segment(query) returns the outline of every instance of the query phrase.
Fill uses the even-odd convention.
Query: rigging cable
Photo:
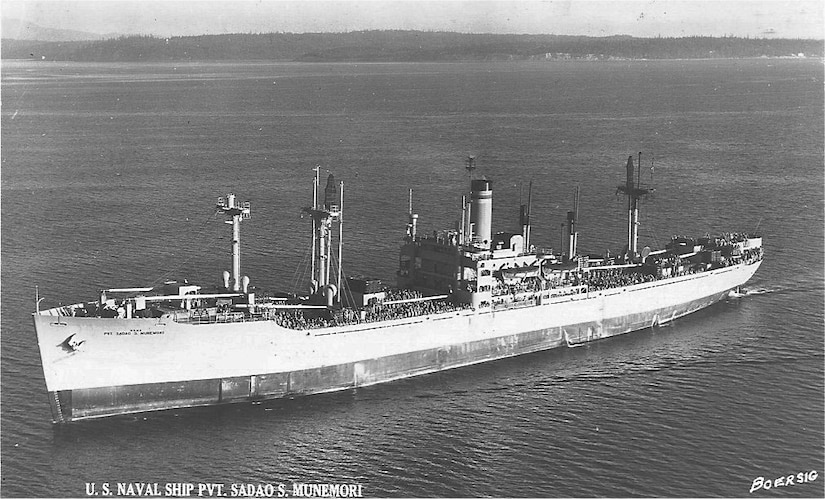
[[[151,282],[152,287],[166,280],[170,275],[179,271],[185,266],[192,262],[198,255],[190,252],[190,257],[173,268],[165,272]],[[209,217],[196,229],[198,234],[200,234],[202,239],[206,236],[204,229],[210,223],[217,218],[218,213],[216,212],[211,216]]]
[[[308,272],[309,261],[312,255],[312,247],[304,255],[301,260],[299,264],[296,268],[293,276],[292,285],[291,291],[298,296],[299,293],[299,281],[305,278]]]
[[[350,304],[355,305],[355,301],[347,280],[346,275],[341,265],[341,276],[342,274],[341,283],[341,289],[339,289],[339,298],[346,296],[349,300]],[[338,264],[337,260],[333,254],[332,258],[333,260],[333,264]],[[343,293],[346,292],[346,294]]]

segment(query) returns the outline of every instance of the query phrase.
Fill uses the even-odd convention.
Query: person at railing
[[[638,284],[658,280],[656,275],[639,272],[627,272],[623,269],[601,269],[588,272],[589,278],[588,283],[590,291],[595,291]]]
[[[460,310],[470,306],[465,304],[455,304],[450,301],[441,299],[418,302],[409,302],[386,305],[377,303],[367,308],[363,321],[359,313],[352,309],[342,309],[340,313],[329,317],[320,316],[307,318],[302,310],[296,310],[282,311],[270,316],[279,325],[287,328],[300,330],[320,328],[338,325],[346,325],[364,322],[368,323],[403,318],[434,314]]]
[[[385,301],[392,301],[423,298],[422,292],[416,290],[406,289],[385,289]]]

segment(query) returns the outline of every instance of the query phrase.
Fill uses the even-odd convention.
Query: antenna
[[[577,223],[578,220],[579,207],[580,191],[580,186],[577,185],[575,190],[574,199],[574,218]]]
[[[760,217],[753,232],[753,235],[757,235],[757,232],[762,221],[764,217]]]
[[[467,170],[469,177],[470,175],[471,178],[473,173],[476,168],[475,162],[476,158],[476,156],[472,155],[468,155],[465,161],[466,163],[465,169]]]

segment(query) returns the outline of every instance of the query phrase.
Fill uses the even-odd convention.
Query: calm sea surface
[[[825,477],[823,456],[823,61],[765,60],[580,63],[404,64],[66,64],[2,61],[2,496],[84,496],[86,482],[201,482],[251,484],[321,482],[359,483],[369,496],[747,496],[754,480],[817,470],[816,481],[755,492],[751,496],[823,496]],[[259,288],[303,289],[310,230],[298,210],[310,201],[312,168],[319,165],[346,183],[344,273],[373,275],[392,283],[407,212],[407,189],[412,187],[422,232],[454,226],[467,184],[464,157],[475,154],[479,170],[495,183],[494,229],[515,229],[521,186],[534,181],[534,241],[554,247],[575,186],[581,186],[580,249],[588,253],[622,248],[626,203],[615,195],[628,156],[643,151],[644,180],[654,182],[658,193],[642,206],[641,244],[660,247],[674,234],[758,230],[765,238],[766,260],[744,294],[660,329],[643,331],[584,347],[545,352],[344,393],[251,405],[182,410],[53,427],[31,317],[37,284],[46,307],[91,299],[104,287],[145,286],[169,277],[213,284],[231,264],[228,227],[212,216],[216,198],[231,191],[252,202],[253,216],[242,228],[244,271]]]

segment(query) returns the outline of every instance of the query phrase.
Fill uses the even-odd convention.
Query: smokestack
[[[489,245],[492,238],[492,194],[491,181],[484,179],[471,181],[471,222],[474,226],[474,232],[476,237],[483,243]]]

